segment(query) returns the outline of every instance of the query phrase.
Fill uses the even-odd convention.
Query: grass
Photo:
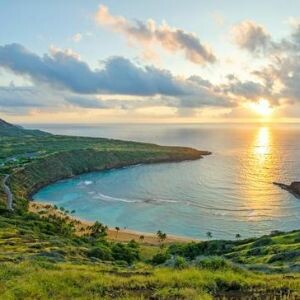
[[[174,245],[162,249],[156,246],[142,245],[138,248],[139,257],[130,263],[114,258],[103,260],[89,255],[89,251],[106,247],[111,248],[116,244],[103,238],[77,237],[70,228],[63,230],[59,221],[24,212],[21,214],[2,212],[0,219],[0,299],[93,299],[97,298],[132,299],[147,299],[151,297],[155,299],[210,299],[219,295],[223,297],[230,291],[242,296],[253,292],[263,295],[276,295],[282,293],[293,295],[300,295],[300,274],[268,274],[254,272],[247,269],[247,265],[234,263],[233,259],[222,258],[229,254],[225,252],[214,257],[208,256],[197,256],[194,260],[178,256],[160,266],[153,266],[149,260],[156,254],[161,252],[174,251],[174,247],[186,247],[191,244]],[[249,250],[256,241],[260,245],[260,239],[233,242],[236,256],[242,255],[246,244]],[[292,244],[299,233],[295,232],[273,236],[274,240],[280,244],[284,241]],[[218,241],[202,242],[216,249],[215,245]],[[213,250],[206,254],[211,255]]]
[[[136,299],[140,297],[158,299],[201,299],[205,298],[211,299],[212,295],[233,290],[242,294],[247,291],[258,292],[267,291],[275,295],[281,291],[296,291],[300,289],[300,279],[291,280],[278,275],[269,275],[255,274],[241,270],[222,269],[218,270],[201,269],[190,267],[180,270],[168,268],[154,268],[147,266],[138,266],[129,270],[115,266],[99,264],[92,265],[88,264],[82,265],[66,263],[59,263],[55,264],[44,261],[25,261],[19,264],[6,263],[2,265],[0,272],[0,285],[3,299],[70,299],[121,298]]]
[[[221,240],[208,241],[199,243],[175,244],[169,247],[168,252],[174,255],[180,255],[190,260],[194,260],[199,256],[205,256],[218,255],[237,263],[243,265],[249,269],[267,272],[300,272],[300,230],[296,230],[288,233],[282,232],[275,232],[271,234],[257,238],[247,239],[235,241]]]

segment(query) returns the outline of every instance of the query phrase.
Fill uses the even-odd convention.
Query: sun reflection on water
[[[270,148],[270,142],[271,138],[270,129],[267,127],[261,127],[258,132],[255,139],[254,144],[254,154],[257,156],[258,162],[262,162],[266,160],[267,159],[267,155],[270,154],[271,149]]]
[[[272,216],[274,216],[279,213],[274,205],[274,203],[278,200],[276,196],[270,198],[270,191],[273,187],[272,183],[274,180],[274,168],[276,168],[277,160],[276,150],[273,147],[273,137],[272,130],[268,127],[260,127],[256,133],[249,147],[244,171],[245,172],[244,195],[247,207],[253,210],[249,215],[247,219],[249,221],[254,221],[265,220]]]

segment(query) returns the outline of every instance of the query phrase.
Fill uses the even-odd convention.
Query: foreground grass
[[[99,298],[146,299],[152,298],[157,299],[211,299],[212,295],[231,290],[237,291],[241,294],[246,291],[259,292],[271,292],[275,295],[280,291],[294,291],[294,297],[300,289],[300,279],[290,279],[277,275],[268,276],[256,274],[237,269],[225,269],[215,270],[191,268],[180,269],[160,268],[151,268],[147,266],[139,266],[126,269],[118,267],[98,264],[94,265],[79,265],[67,263],[54,264],[46,261],[25,261],[19,264],[7,263],[1,264],[0,275],[0,294],[1,299],[91,299]]]
[[[290,295],[290,299],[294,299],[300,292],[300,278],[299,273],[283,274],[269,274],[257,273],[247,270],[246,265],[233,263],[233,259],[219,258],[228,255],[224,252],[217,256],[211,257],[217,250],[217,243],[222,248],[224,244],[220,241],[175,245],[161,249],[156,246],[142,245],[138,248],[139,256],[133,256],[123,255],[130,248],[125,248],[116,256],[99,258],[96,251],[96,257],[89,255],[95,249],[114,249],[115,243],[107,241],[103,238],[79,237],[74,234],[69,225],[65,227],[59,220],[46,218],[30,213],[19,214],[3,212],[0,216],[0,299],[141,299],[208,299],[222,297],[230,291],[242,297],[250,293],[273,296],[283,294]],[[180,248],[182,253],[173,255],[168,261],[158,267],[151,264],[152,257],[160,253],[170,253]],[[186,251],[193,245],[206,250],[206,256],[197,256],[194,260],[188,257]],[[234,252],[237,257],[243,253],[243,249],[256,241],[247,241],[229,242],[234,244]],[[296,232],[273,237],[272,238],[283,241],[285,236],[290,242],[294,241]],[[235,251],[241,246],[241,254]],[[248,259],[254,259],[253,255]]]

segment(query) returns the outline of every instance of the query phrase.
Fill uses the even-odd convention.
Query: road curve
[[[5,175],[5,176],[2,182],[2,187],[7,197],[6,206],[8,210],[13,210],[12,203],[13,205],[13,195],[8,185],[7,184],[8,178],[9,180],[10,175]]]

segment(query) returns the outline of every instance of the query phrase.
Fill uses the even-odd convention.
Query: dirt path
[[[3,178],[2,184],[3,190],[7,197],[6,205],[8,210],[13,210],[12,203],[13,205],[13,195],[8,185],[7,184],[8,178],[9,180],[10,175],[5,175],[4,180]]]

